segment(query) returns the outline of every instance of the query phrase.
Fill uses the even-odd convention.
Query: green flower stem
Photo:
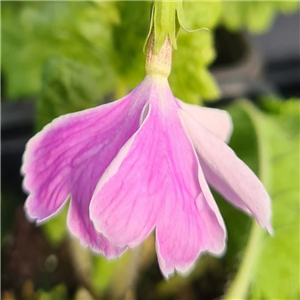
[[[239,300],[246,299],[248,294],[253,272],[256,265],[257,258],[259,254],[263,236],[264,232],[254,220],[253,222],[249,238],[241,264],[236,276],[234,280],[225,295],[223,299],[226,300]],[[270,183],[269,182],[268,153],[267,145],[263,138],[262,129],[257,126],[258,122],[255,122],[255,119],[260,118],[260,115],[253,105],[243,100],[240,104],[242,108],[247,112],[251,120],[258,139],[258,146],[259,168],[258,175],[261,180],[266,187],[268,187]]]
[[[164,78],[166,78],[170,75],[172,63],[172,45],[169,38],[166,39],[163,45],[158,53],[156,55],[155,49],[153,33],[152,32],[149,39],[147,53],[146,58],[146,62],[145,67],[147,76],[148,75],[153,75],[160,76]]]

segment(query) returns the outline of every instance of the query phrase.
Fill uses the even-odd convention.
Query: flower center
[[[158,54],[155,54],[154,39],[154,34],[152,33],[149,39],[148,50],[147,48],[146,65],[146,74],[148,75],[152,75],[161,76],[167,79],[170,74],[171,70],[172,58],[172,45],[170,40],[168,36]]]

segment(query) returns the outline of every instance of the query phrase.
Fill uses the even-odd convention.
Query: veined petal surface
[[[97,230],[102,233],[116,245],[134,247],[143,241],[156,226],[156,246],[160,267],[166,278],[176,270],[184,273],[188,272],[201,252],[208,251],[220,254],[224,248],[226,235],[222,219],[211,195],[210,202],[206,198],[210,190],[206,186],[202,191],[199,181],[199,173],[200,167],[193,147],[177,113],[177,105],[166,81],[165,83],[157,83],[157,87],[153,87],[149,102],[148,114],[139,130],[124,146],[108,168],[98,184],[90,206],[90,215]]]
[[[84,111],[63,116],[56,119],[30,140],[27,145],[23,160],[22,172],[25,176],[23,184],[25,190],[30,193],[25,205],[28,216],[38,222],[42,222],[56,214],[70,196],[71,200],[68,216],[68,226],[73,235],[77,236],[84,246],[89,246],[94,250],[102,253],[109,257],[115,257],[125,250],[125,247],[121,248],[111,245],[106,238],[96,232],[89,216],[89,204],[98,181],[107,167],[127,140],[138,130],[140,123],[140,117],[145,100],[143,96],[147,88],[147,83],[143,83],[130,94],[121,100]]]

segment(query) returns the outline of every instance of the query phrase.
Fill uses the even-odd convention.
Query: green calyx
[[[193,30],[188,30],[184,25],[183,0],[176,0],[174,1],[153,1],[153,5],[151,15],[149,31],[145,42],[144,49],[144,53],[148,43],[151,33],[154,33],[154,48],[155,54],[158,54],[166,39],[169,38],[174,49],[177,49],[177,35],[180,28],[188,32],[194,32],[202,29],[207,30],[206,28],[201,28]]]
[[[178,15],[181,15],[183,9],[182,5],[182,1],[154,1],[151,16],[149,32],[146,41],[146,45],[150,36],[153,31],[154,33],[154,50],[156,54],[159,52],[165,41],[169,36],[173,48],[177,49],[177,44],[176,39],[177,35],[180,25]]]

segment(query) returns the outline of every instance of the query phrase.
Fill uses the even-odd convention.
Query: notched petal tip
[[[38,222],[38,218],[36,213],[33,212],[30,206],[28,199],[27,200],[24,205],[24,211],[26,219],[31,223],[35,223]]]
[[[189,276],[192,272],[194,270],[196,261],[201,257],[199,255],[196,260],[192,261],[187,262],[189,263],[184,263],[180,265],[176,265],[176,266],[171,263],[167,264],[164,258],[162,257],[160,249],[159,241],[160,240],[156,239],[156,243],[155,245],[157,256],[159,266],[162,274],[166,280],[168,280],[173,277],[177,273],[184,277],[185,277]]]
[[[35,198],[34,194],[30,194],[27,199],[24,205],[24,210],[26,218],[29,222],[34,223],[38,226],[42,225],[46,222],[52,219],[61,212],[67,203],[70,197],[70,195],[63,201],[61,205],[50,213],[48,209],[49,208],[44,208],[38,205],[38,201],[37,201],[33,198]]]

